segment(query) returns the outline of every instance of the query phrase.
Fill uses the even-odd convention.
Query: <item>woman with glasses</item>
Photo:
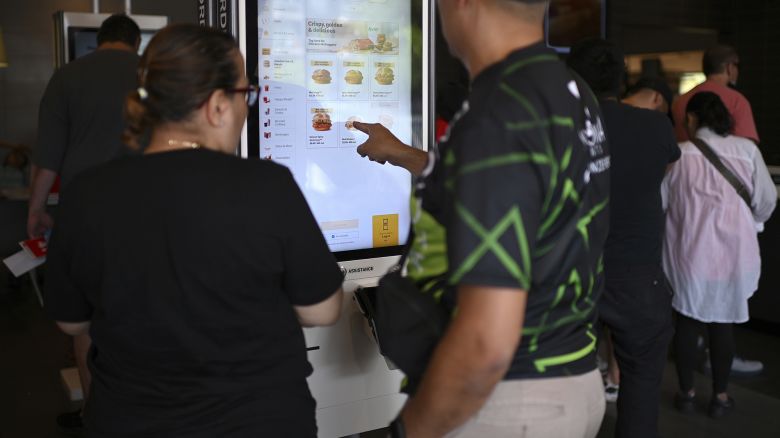
[[[299,189],[287,168],[266,161],[241,159],[234,156],[249,105],[257,100],[258,88],[248,83],[242,58],[234,40],[222,32],[193,25],[171,25],[151,40],[140,62],[138,90],[127,97],[127,143],[143,149],[143,155],[121,159],[88,172],[74,181],[68,198],[62,203],[49,254],[46,311],[71,336],[89,330],[94,342],[88,358],[94,381],[84,415],[89,437],[201,437],[316,436],[315,405],[305,379],[312,372],[301,327],[334,324],[341,308],[341,274]]]

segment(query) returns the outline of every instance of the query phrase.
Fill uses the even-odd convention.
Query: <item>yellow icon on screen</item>
[[[397,246],[399,241],[398,225],[399,221],[399,214],[390,214],[388,215],[377,215],[372,217],[373,243],[373,247],[378,247]]]

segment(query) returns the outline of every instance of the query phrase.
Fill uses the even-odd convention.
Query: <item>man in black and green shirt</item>
[[[452,321],[434,353],[418,390],[405,406],[394,429],[404,427],[408,436],[514,436],[525,430],[525,436],[596,436],[604,410],[602,386],[595,364],[594,308],[602,286],[601,256],[608,229],[609,156],[598,106],[590,90],[569,72],[554,52],[541,45],[545,1],[497,0],[439,0],[443,31],[452,51],[465,63],[472,81],[472,93],[441,144],[428,154],[404,145],[379,124],[355,124],[370,137],[357,151],[375,161],[402,166],[421,178],[412,208],[415,238],[406,271],[417,281],[444,275],[446,282],[425,289],[453,311]]]

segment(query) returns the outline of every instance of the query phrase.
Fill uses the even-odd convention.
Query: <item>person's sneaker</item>
[[[674,405],[677,410],[683,413],[690,413],[694,412],[695,408],[695,394],[686,393],[682,393],[678,391],[675,395],[674,400]]]
[[[731,372],[739,374],[747,374],[752,375],[759,374],[763,371],[764,367],[763,363],[761,361],[753,360],[748,360],[741,357],[735,356],[732,363],[732,368]]]
[[[606,402],[613,403],[617,401],[619,393],[619,385],[615,384],[608,380],[607,380],[605,384],[605,398]]]
[[[61,414],[56,419],[56,421],[60,432],[69,436],[82,436],[84,432],[84,428],[81,413],[81,409],[75,411]]]
[[[734,409],[735,405],[734,399],[729,396],[725,402],[717,397],[713,397],[711,401],[709,406],[708,415],[712,418],[718,418],[722,417]]]
[[[764,366],[761,361],[753,360],[749,360],[741,357],[735,356],[732,363],[731,375],[744,376],[754,376],[762,373]],[[708,354],[704,363],[705,373],[710,376],[711,373],[711,365]]]

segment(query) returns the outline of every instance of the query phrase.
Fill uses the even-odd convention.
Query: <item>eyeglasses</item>
[[[249,86],[242,88],[228,89],[224,90],[231,93],[244,93],[246,102],[248,106],[252,106],[256,104],[260,93],[260,87],[256,85],[249,85]]]

